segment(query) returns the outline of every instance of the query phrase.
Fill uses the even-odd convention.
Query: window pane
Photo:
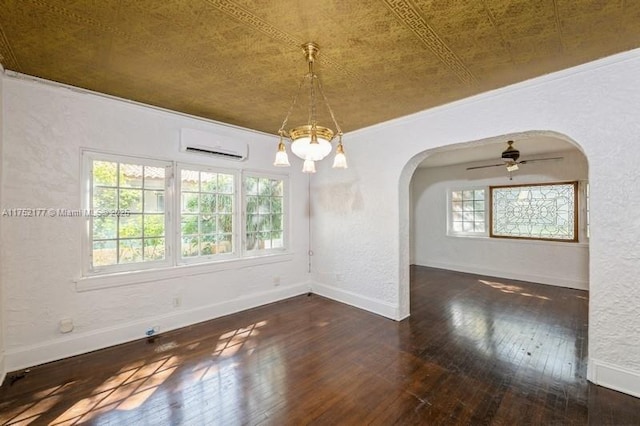
[[[231,213],[233,212],[233,196],[231,195],[218,195],[218,212]]]
[[[109,239],[113,239],[117,238],[117,216],[113,215],[114,216],[107,216],[95,217],[93,221],[93,239],[96,240]]]
[[[217,198],[216,194],[206,193],[200,193],[200,213],[215,213],[217,204]]]
[[[450,206],[450,232],[455,233],[467,234],[478,233],[485,233],[485,214],[484,189],[461,190],[451,191],[450,196],[451,203]]]
[[[119,185],[121,187],[130,187],[141,188],[143,181],[143,166],[134,164],[120,164]]]
[[[93,208],[96,210],[108,210],[115,211],[117,208],[117,189],[111,188],[102,188],[98,187],[94,188],[93,195]]]
[[[119,263],[127,263],[140,262],[143,260],[142,253],[142,239],[126,239],[119,241]]]
[[[142,215],[131,215],[127,217],[125,216],[119,216],[119,228],[118,237],[123,238],[142,237]]]
[[[135,189],[121,189],[119,195],[119,210],[126,210],[132,213],[138,213],[142,211],[142,191]]]
[[[218,175],[216,173],[202,172],[200,173],[201,185],[201,192],[210,192],[214,193],[218,192],[218,186],[217,179]]]
[[[93,185],[108,186],[114,187],[117,186],[117,168],[118,164],[114,162],[100,161],[93,161]]]
[[[144,189],[152,189],[165,190],[165,169],[161,167],[156,167],[144,166]]]
[[[233,220],[232,215],[218,215],[218,227],[217,232],[222,233],[230,233],[232,232],[232,228]]]
[[[218,179],[219,193],[234,194],[234,176],[227,174],[218,174]]]
[[[181,198],[182,212],[198,212],[199,210],[198,204],[199,196],[197,193],[182,193]]]
[[[144,240],[144,256],[145,260],[160,260],[164,259],[165,255],[165,242],[164,238],[152,238]]]
[[[222,234],[217,236],[219,240],[217,245],[217,249],[218,253],[231,253],[233,250],[233,246],[232,242],[233,238],[231,234]]]
[[[181,235],[197,235],[199,232],[198,215],[182,215],[181,220]]]
[[[254,177],[246,177],[244,180],[245,192],[249,195],[257,195],[258,193],[258,178]]]
[[[191,237],[182,237],[182,257],[191,257],[199,255],[199,240],[197,236],[193,236]]]
[[[160,237],[164,236],[164,225],[165,227],[164,219],[164,215],[144,215],[144,238],[153,237]]]
[[[216,216],[210,215],[206,215],[204,216],[200,216],[200,227],[201,225],[200,232],[203,234],[214,234],[216,231]]]
[[[199,191],[199,172],[197,171],[185,170],[181,170],[181,191],[192,191],[196,192]]]
[[[154,190],[145,190],[144,193],[144,213],[150,212],[151,213],[160,212],[164,212],[164,191]]]
[[[115,265],[118,263],[117,250],[117,241],[113,240],[109,240],[107,241],[94,241],[93,246],[92,259],[93,257],[92,264],[95,266],[104,266]]]

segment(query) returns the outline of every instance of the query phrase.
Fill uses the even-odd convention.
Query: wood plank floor
[[[7,379],[0,389],[0,424],[20,425],[63,424],[130,425],[338,424],[523,425],[640,425],[640,400],[586,382],[587,318],[587,292],[420,267],[412,267],[411,318],[398,323],[315,295],[302,296],[160,335],[151,341],[142,340],[36,367],[18,380]]]

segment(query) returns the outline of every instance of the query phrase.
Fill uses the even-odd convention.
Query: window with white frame
[[[285,224],[286,182],[283,177],[258,175],[259,174],[247,174],[243,177],[245,196],[245,251],[253,253],[268,250],[281,250],[285,248]]]
[[[450,190],[449,215],[449,233],[455,235],[486,235],[486,212],[485,189],[481,188],[473,188],[469,189]]]
[[[88,167],[88,209],[90,252],[88,268],[91,272],[133,270],[166,263],[167,259],[166,213],[164,209],[164,199],[166,191],[167,171],[171,163],[122,157],[89,155],[85,160]]]
[[[189,259],[208,258],[218,255],[228,255],[236,252],[235,243],[236,185],[236,178],[234,172],[222,172],[211,169],[186,166],[179,166],[180,204],[180,222],[181,256],[183,260]]]
[[[83,268],[84,276],[175,266],[183,263],[220,261],[285,252],[288,245],[287,209],[288,179],[286,175],[212,168],[200,165],[195,165],[84,151],[83,156],[85,181],[83,206],[93,214],[87,215],[87,229],[84,245],[87,253]]]

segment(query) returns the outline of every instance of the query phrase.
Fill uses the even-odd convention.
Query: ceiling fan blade
[[[519,164],[524,164],[536,162],[540,161],[559,160],[565,158],[563,157],[551,157],[547,158],[542,158],[538,159],[524,160],[517,163]]]
[[[486,168],[493,167],[503,167],[505,166],[504,162],[503,164],[499,164],[487,165],[470,167],[466,168],[466,170],[470,170]]]

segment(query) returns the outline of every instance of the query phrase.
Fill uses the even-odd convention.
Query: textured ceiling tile
[[[483,91],[640,46],[640,1],[544,0],[364,0],[358,2],[339,0],[162,0],[111,1],[103,0],[4,0],[0,2],[0,53],[5,68],[179,111],[273,133],[279,128],[300,80],[307,68],[299,45],[312,40],[321,46],[316,67],[340,124],[348,131],[411,113]],[[306,108],[302,108],[291,117],[297,125],[306,121]],[[321,125],[329,120],[327,112],[320,110]]]

